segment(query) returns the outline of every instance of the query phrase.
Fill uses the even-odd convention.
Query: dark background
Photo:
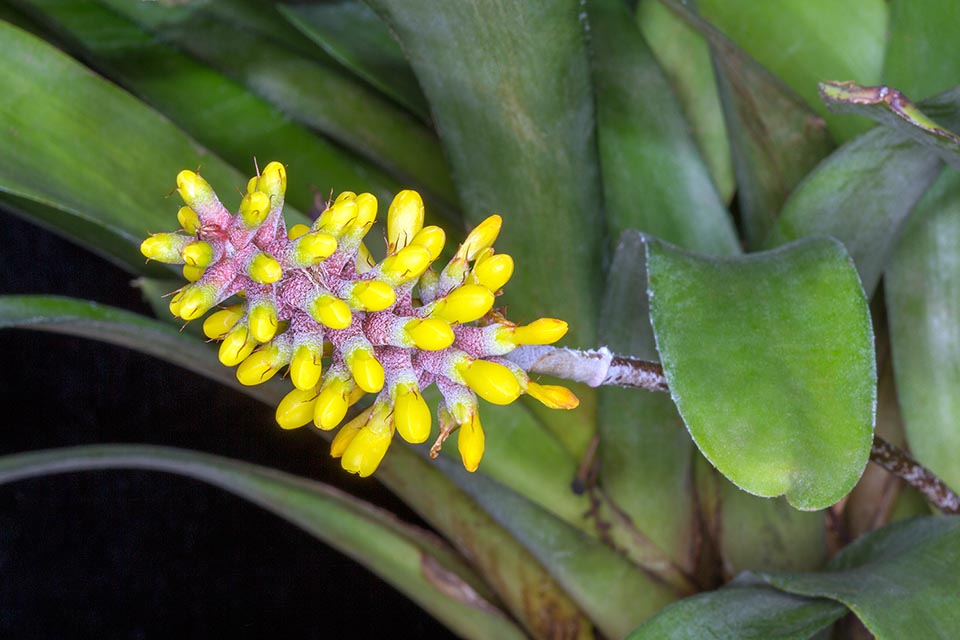
[[[222,637],[255,638],[281,634],[296,638],[330,637],[344,632],[360,638],[399,634],[411,637],[451,637],[450,633],[410,601],[361,566],[283,520],[229,494],[196,481],[158,472],[97,471],[26,480],[0,487],[0,638],[93,638]],[[0,454],[97,443],[146,443],[193,449],[253,462],[331,483],[398,513],[405,520],[422,524],[408,509],[372,479],[363,480],[342,471],[328,455],[328,445],[307,428],[285,432],[274,424],[273,409],[189,372],[129,350],[79,338],[25,330],[0,330],[0,389],[3,411]],[[96,256],[0,209],[0,294],[54,294],[85,298],[150,315],[150,311],[130,284],[132,276]]]

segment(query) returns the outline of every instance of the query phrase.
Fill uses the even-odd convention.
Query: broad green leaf
[[[767,235],[788,196],[796,186],[834,147],[822,118],[815,114],[800,97],[711,25],[696,15],[687,5],[671,1],[667,6],[700,33],[710,44],[718,79],[719,93],[730,139],[734,170],[737,178],[737,195],[744,234],[748,247],[757,248]]]
[[[934,150],[946,161],[955,166],[960,166],[960,136],[948,130],[933,120],[898,90],[885,86],[864,87],[850,82],[827,82],[820,85],[821,96],[830,109],[839,113],[851,113],[866,116]],[[952,91],[950,96],[960,96],[960,91]]]
[[[239,28],[224,18],[192,4],[132,3],[122,0],[100,0],[105,4],[153,32],[165,41],[182,49],[247,87],[249,91],[273,104],[293,119],[322,133],[344,147],[375,163],[399,180],[412,182],[442,201],[444,207],[450,208],[456,199],[442,152],[433,133],[414,117],[361,82],[347,75],[336,66],[296,54],[273,40]]]
[[[168,472],[206,482],[252,502],[294,524],[367,567],[457,633],[471,637],[524,638],[524,634],[489,601],[490,595],[469,567],[449,548],[427,532],[399,521],[392,515],[329,486],[256,465],[202,453],[169,448],[138,445],[108,445],[69,448],[19,454],[0,458],[0,484],[38,476],[99,469],[135,469]]]
[[[848,606],[879,640],[907,638],[956,638],[960,632],[960,608],[956,607],[960,584],[960,516],[934,516],[904,520],[865,536],[842,550],[831,562],[827,572],[803,574],[762,574],[763,579],[778,589],[803,596],[832,598]]]
[[[920,202],[885,274],[885,287],[899,403],[904,417],[907,438],[912,454],[956,490],[960,490],[960,400],[956,391],[960,383],[960,256],[957,249],[960,244],[960,174],[948,169]]]
[[[887,264],[901,226],[923,194],[940,173],[943,164],[934,153],[899,133],[878,127],[840,148],[817,167],[791,195],[765,244],[770,248],[810,235],[830,235],[842,241],[854,261],[867,295],[872,295]]]
[[[326,4],[298,5],[278,5],[280,10],[292,24],[339,62],[380,91],[425,120],[429,120],[429,108],[414,75],[401,50],[384,24],[371,9],[357,0],[342,0]]]
[[[848,611],[845,607],[831,600],[806,598],[787,594],[768,587],[750,584],[742,585],[735,583],[721,589],[684,599],[671,605],[629,635],[627,640],[700,640],[707,637],[716,640],[806,640],[829,626]]]
[[[537,561],[518,542],[431,464],[424,460],[411,448],[400,445],[392,447],[375,476],[447,538],[470,559],[477,570],[495,590],[514,616],[537,635],[544,635],[557,624],[562,628],[587,629],[588,623],[570,599]],[[77,335],[122,345],[163,359],[235,388],[271,406],[276,405],[289,388],[277,380],[253,387],[242,386],[237,382],[232,370],[220,365],[214,351],[197,339],[180,333],[166,324],[127,312],[80,300],[41,296],[0,296],[0,328],[22,327]]]
[[[780,0],[776,2],[757,2],[753,0],[697,0],[702,16],[715,25],[749,54],[801,95],[811,107],[827,120],[830,130],[838,140],[845,141],[868,128],[868,123],[848,117],[828,114],[816,95],[818,82],[831,79],[851,79],[866,85],[879,82],[882,69],[888,17],[888,9],[884,0],[848,0],[842,3],[831,0]]]
[[[608,546],[574,528],[481,473],[469,474],[455,461],[442,458],[437,462],[450,477],[537,557],[607,637],[622,637],[645,619],[676,598],[677,594],[661,583],[655,581]]]
[[[595,347],[604,235],[590,72],[576,0],[553,0],[533,3],[513,0],[504,5],[477,0],[438,3],[427,1],[370,0],[369,4],[381,15],[404,49],[428,100],[450,164],[468,223],[476,224],[494,212],[503,215],[505,225],[496,249],[516,256],[517,268],[504,299],[515,321],[529,321],[538,317],[560,317],[571,324],[567,344],[590,348]],[[576,458],[583,455],[594,432],[595,393],[588,388],[577,389],[582,404],[577,411],[564,413],[535,409]]]
[[[652,324],[671,395],[699,449],[722,473],[746,491],[763,496],[785,495],[793,506],[807,511],[831,506],[851,490],[865,467],[871,447],[876,389],[876,374],[870,318],[862,288],[843,246],[829,239],[810,239],[775,251],[732,259],[714,259],[685,253],[655,240],[647,243],[647,266]]]
[[[260,160],[261,166],[276,158],[287,165],[289,178],[287,201],[304,212],[313,207],[314,192],[370,191],[386,202],[401,188],[371,165],[361,161],[302,126],[290,122],[284,114],[237,83],[161,42],[138,26],[102,5],[84,0],[18,0],[41,16],[47,25],[56,28],[68,38],[92,65],[162,112],[202,144],[213,150],[244,173],[254,173],[254,155]]]
[[[609,233],[615,241],[625,229],[638,229],[650,235],[708,253],[729,254],[738,252],[738,240],[731,220],[692,138],[678,102],[627,8],[621,0],[591,0],[586,3],[596,101],[598,142]]]
[[[736,189],[729,141],[717,90],[717,86],[708,46],[701,36],[675,16],[658,0],[641,0],[636,9],[637,22],[643,35],[672,86],[692,130],[692,134],[709,169],[722,202],[730,203]]]
[[[926,0],[921,3],[910,0],[890,0],[889,37],[884,65],[883,82],[899,88],[907,94],[921,100],[957,84],[960,79],[960,41],[955,36],[955,25],[960,24],[960,5],[952,0]]]
[[[239,192],[235,196],[229,187],[242,188],[246,179],[223,161],[208,152],[170,122],[117,87],[103,80],[52,46],[8,24],[0,23],[0,86],[5,87],[0,98],[0,125],[6,133],[0,160],[0,191],[38,203],[42,222],[64,234],[79,233],[81,241],[93,242],[120,263],[132,263],[130,247],[137,247],[148,234],[175,226],[177,203],[163,198],[171,192],[176,174],[184,168],[202,165],[204,177],[220,187],[227,207],[239,205]]]

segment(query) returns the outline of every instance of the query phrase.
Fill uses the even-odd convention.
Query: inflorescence
[[[367,393],[377,393],[372,405],[342,427],[332,441],[331,452],[346,470],[368,477],[379,465],[396,431],[409,443],[423,443],[431,433],[431,413],[421,392],[435,382],[442,396],[438,411],[440,433],[430,455],[435,456],[446,437],[458,429],[458,448],[465,468],[476,471],[484,450],[484,435],[478,415],[478,396],[494,404],[509,404],[525,392],[550,408],[572,409],[579,401],[567,388],[534,382],[521,367],[502,357],[520,345],[555,343],[568,331],[566,322],[546,317],[518,327],[493,308],[495,297],[513,274],[513,259],[492,249],[501,227],[501,216],[493,215],[474,228],[440,272],[430,268],[443,249],[446,233],[438,226],[424,226],[424,205],[417,191],[397,193],[386,216],[386,257],[377,264],[362,241],[377,217],[377,199],[369,193],[342,192],[309,227],[300,223],[287,230],[282,213],[286,183],[285,166],[273,161],[249,181],[237,215],[230,215],[208,183],[195,172],[183,170],[177,177],[178,191],[186,205],[177,212],[181,232],[153,234],[140,245],[146,258],[183,266],[188,284],[174,294],[169,305],[173,315],[190,322],[225,302],[202,323],[205,335],[220,342],[219,359],[225,366],[238,366],[236,376],[243,385],[255,385],[270,379],[285,367],[294,387],[277,406],[276,419],[280,426],[290,430],[311,423],[323,430],[335,429],[344,419],[349,408]]]

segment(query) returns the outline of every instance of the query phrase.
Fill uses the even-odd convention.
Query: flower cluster
[[[189,283],[171,297],[170,312],[186,321],[196,320],[215,307],[227,304],[205,319],[202,329],[209,338],[221,341],[218,358],[225,366],[237,366],[236,377],[245,385],[261,384],[285,368],[294,388],[279,404],[275,419],[286,430],[312,423],[325,431],[340,426],[349,408],[368,392],[378,394],[371,405],[340,429],[332,443],[332,452],[347,470],[367,477],[379,466],[396,430],[408,443],[424,443],[431,431],[431,413],[421,391],[435,382],[442,396],[438,411],[440,434],[431,452],[434,457],[443,441],[455,430],[463,463],[470,472],[477,468],[485,446],[476,396],[496,404],[509,404],[525,392],[550,407],[571,409],[579,400],[565,387],[537,384],[521,367],[501,357],[523,344],[552,344],[567,332],[566,322],[544,318],[523,326],[514,325],[493,308],[496,295],[511,277],[515,263],[509,255],[495,253],[492,247],[501,227],[501,217],[492,215],[472,230],[446,266],[438,272],[430,267],[444,249],[445,233],[439,226],[424,226],[424,205],[417,192],[399,192],[388,209],[386,227],[386,258],[376,263],[363,242],[377,215],[377,200],[372,194],[341,193],[309,227],[298,223],[287,231],[282,214],[286,181],[285,167],[273,161],[249,181],[236,216],[229,213],[206,181],[191,170],[177,175],[178,191],[186,205],[178,211],[181,232],[152,234],[140,247],[146,258],[181,265]]]

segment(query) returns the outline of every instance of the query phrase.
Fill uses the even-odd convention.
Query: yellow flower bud
[[[260,284],[271,284],[280,280],[282,276],[282,269],[279,263],[273,257],[266,253],[260,252],[253,258],[248,267],[248,275],[256,282]]]
[[[503,338],[516,345],[545,345],[552,344],[561,339],[568,332],[568,324],[562,320],[550,318],[541,318],[527,325],[512,327],[506,327],[500,332]]]
[[[178,191],[185,204],[194,209],[201,209],[205,206],[209,206],[215,198],[215,194],[211,186],[201,177],[193,171],[185,170],[178,174],[177,179]]]
[[[321,354],[317,353],[308,345],[300,345],[295,351],[290,362],[289,371],[291,380],[295,387],[306,390],[315,388],[320,379],[322,372]]]
[[[428,268],[432,261],[430,251],[422,246],[409,245],[384,260],[381,264],[381,273],[385,279],[398,284],[412,280],[418,277]]]
[[[210,243],[203,241],[195,241],[185,246],[182,252],[182,256],[183,260],[186,264],[191,266],[205,268],[213,262],[214,258],[214,248]]]
[[[289,240],[295,240],[303,236],[308,233],[310,229],[307,225],[298,223],[292,226],[289,230],[287,235]]]
[[[311,265],[321,261],[333,254],[336,250],[338,245],[335,237],[329,234],[321,232],[314,232],[301,236],[296,244],[295,251],[295,258],[300,264],[307,265]]]
[[[203,275],[205,271],[205,267],[200,267],[189,265],[184,265],[182,268],[183,277],[189,282],[197,282]]]
[[[347,354],[344,360],[358,386],[368,393],[376,393],[383,388],[385,377],[384,369],[372,352],[362,348],[357,348]]]
[[[413,319],[405,325],[404,329],[406,333],[418,348],[428,351],[436,351],[444,349],[453,344],[455,336],[449,322],[441,318]]]
[[[279,404],[276,413],[276,420],[283,429],[293,429],[301,427],[307,424],[311,421],[314,411],[314,407],[317,397],[315,390],[303,390],[295,388],[287,394]]]
[[[187,233],[194,234],[198,231],[201,225],[199,217],[195,211],[189,207],[183,206],[178,210],[177,217],[182,229]]]
[[[341,465],[346,471],[357,474],[361,477],[368,477],[378,468],[392,440],[392,434],[389,429],[385,430],[375,429],[368,425],[360,430],[352,439],[342,454]]]
[[[218,311],[206,318],[203,324],[203,331],[206,336],[211,339],[219,339],[232,329],[243,316],[243,305],[237,304]]]
[[[332,329],[344,329],[350,325],[352,321],[352,315],[349,306],[343,301],[329,294],[321,294],[307,305],[307,310],[313,319],[322,324]]]
[[[345,201],[354,201],[357,197],[356,193],[351,191],[345,191],[340,193],[334,201],[334,203],[339,203]]]
[[[351,222],[357,218],[359,209],[357,203],[352,199],[348,199],[340,200],[336,201],[331,207],[322,212],[315,225],[315,228],[338,236]]]
[[[254,191],[247,194],[242,198],[240,206],[240,216],[247,228],[253,229],[261,225],[267,218],[270,212],[271,205],[269,196],[261,191]]]
[[[334,438],[331,444],[331,456],[335,458],[341,457],[352,441],[364,426],[373,412],[374,407],[369,407],[341,428]]]
[[[503,405],[509,404],[518,398],[521,393],[520,385],[516,377],[510,369],[503,365],[485,360],[479,359],[468,361],[457,367],[457,372],[461,375],[468,386],[484,399],[494,404]]]
[[[187,245],[192,242],[193,238],[173,233],[161,233],[150,236],[140,244],[140,252],[149,259],[168,264],[183,264],[182,252]]]
[[[498,215],[492,215],[484,220],[471,231],[458,250],[456,256],[470,261],[474,260],[478,254],[492,246],[498,236],[502,223],[502,218]]]
[[[179,313],[184,291],[179,291],[171,297],[168,307],[172,315],[179,318]]]
[[[409,443],[416,444],[426,441],[430,434],[431,428],[431,411],[416,385],[400,384],[397,387],[393,418],[397,431]]]
[[[278,346],[269,345],[259,350],[254,352],[240,363],[236,373],[238,381],[245,386],[252,386],[260,384],[272,378],[285,364]]]
[[[405,190],[398,193],[394,198],[389,208],[387,219],[387,251],[388,255],[392,254],[410,244],[413,239],[422,229],[424,220],[424,206],[421,196],[414,190]]]
[[[368,193],[363,193],[356,196],[354,201],[357,203],[357,217],[351,222],[351,228],[357,231],[361,230],[365,232],[375,222],[376,218],[378,205],[376,197],[372,194]]]
[[[482,317],[493,307],[495,296],[490,290],[481,285],[467,284],[454,290],[438,303],[431,313],[432,316],[442,318],[452,323],[465,323],[474,321]]]
[[[514,262],[511,256],[504,254],[496,254],[477,263],[473,271],[473,275],[477,283],[484,286],[490,290],[495,292],[502,288],[510,279],[514,270]]]
[[[277,311],[273,304],[268,301],[265,301],[256,305],[250,310],[248,322],[251,333],[254,339],[261,343],[265,343],[271,340],[277,332],[278,326],[278,320]]]
[[[437,259],[442,251],[445,243],[445,233],[442,228],[435,226],[426,226],[411,240],[410,244],[423,247],[429,251],[431,258],[431,262]]]
[[[355,263],[356,272],[361,275],[369,271],[376,265],[376,261],[365,244],[361,242],[358,249],[358,252]]]
[[[396,302],[396,292],[388,283],[377,280],[358,281],[353,287],[350,296],[350,304],[355,308],[364,311],[375,312],[385,310]]]
[[[485,447],[485,436],[477,413],[475,410],[468,421],[462,424],[459,430],[457,443],[463,464],[466,470],[470,472],[475,472],[479,466]]]
[[[179,303],[179,317],[185,320],[193,320],[200,317],[217,303],[217,296],[216,289],[210,285],[206,285],[192,284],[185,288],[182,293]]]
[[[244,360],[251,354],[257,343],[245,325],[238,325],[228,332],[220,346],[218,354],[219,359],[222,364],[229,367],[235,366]]]
[[[554,409],[562,409],[567,410],[576,408],[579,404],[579,400],[575,394],[567,388],[556,385],[541,385],[535,382],[531,381],[527,383],[526,393],[536,399],[549,408]]]
[[[258,176],[252,176],[248,181],[246,189],[246,193],[251,193],[256,191],[259,178]]]
[[[323,383],[315,408],[313,419],[315,425],[322,430],[330,430],[336,427],[344,418],[349,407],[348,400],[348,383],[340,378],[332,378]]]
[[[287,182],[287,178],[285,168],[281,163],[273,161],[269,163],[262,171],[257,182],[257,189],[270,197],[281,196],[285,193]]]

